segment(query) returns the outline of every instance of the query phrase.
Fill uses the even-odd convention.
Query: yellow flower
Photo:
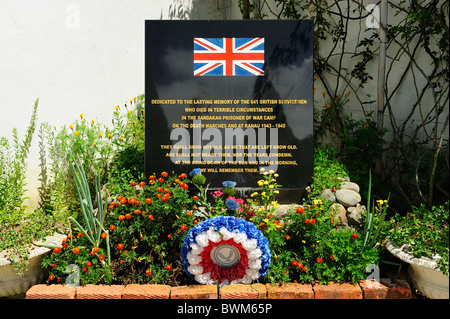
[[[129,109],[128,114],[131,114],[133,112],[130,110]]]
[[[269,173],[268,172],[264,172],[263,175],[268,175]]]
[[[113,108],[117,110],[120,108],[119,105],[118,105]]]
[[[313,202],[314,205],[317,205],[322,204],[322,201],[320,200],[314,199]]]
[[[279,194],[279,192],[280,191],[276,190],[272,193],[277,194]]]
[[[274,172],[275,171],[271,170],[270,169],[269,174],[274,174]]]
[[[99,137],[103,137],[103,133],[100,132],[99,135]]]
[[[91,125],[92,125],[96,122],[94,120],[91,120]]]
[[[305,244],[307,242],[304,240],[302,240],[302,243]]]
[[[265,168],[260,168],[260,172],[264,172],[265,170]]]
[[[254,197],[258,195],[258,192],[255,192],[251,194],[251,197]]]
[[[69,128],[72,129],[75,127],[73,125],[69,125]]]
[[[268,185],[270,183],[267,181],[268,180],[264,181],[264,185]]]
[[[134,97],[133,100],[135,103],[137,98],[135,97]]]
[[[108,133],[110,134],[107,134],[108,139],[109,138],[112,138],[112,134]]]
[[[79,115],[81,119],[82,119],[84,115],[82,114]]]
[[[268,223],[269,221],[267,218],[263,220],[263,222]]]
[[[97,145],[96,142],[93,142],[93,146],[96,146]]]
[[[278,178],[280,176],[278,175],[280,174],[276,173],[275,172],[274,177]]]
[[[264,196],[267,194],[264,192],[262,192],[261,195]]]
[[[259,184],[257,185],[261,187],[262,185],[263,187],[264,181],[261,180],[257,182]]]
[[[378,200],[376,201],[379,206],[383,205],[384,201],[382,200]]]
[[[258,210],[258,212],[262,212],[263,210],[264,209],[260,207]]]
[[[117,111],[114,112],[117,114],[121,113],[117,110]]]
[[[75,136],[79,135],[79,131],[75,131],[74,134]]]
[[[134,101],[130,99],[130,103],[132,103]]]
[[[121,140],[124,140],[124,137],[120,137]]]
[[[269,189],[273,189],[275,187],[273,185],[269,185]]]

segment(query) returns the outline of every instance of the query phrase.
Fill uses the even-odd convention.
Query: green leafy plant
[[[24,275],[26,271],[26,267],[31,246],[34,241],[38,241],[48,235],[52,235],[55,231],[60,229],[58,225],[62,214],[48,215],[41,210],[37,209],[33,210],[31,208],[24,205],[25,199],[28,156],[36,126],[38,104],[39,100],[36,100],[33,109],[31,119],[24,138],[21,142],[17,129],[13,129],[13,144],[11,145],[6,137],[0,137],[0,253],[12,261],[12,265],[18,275]]]
[[[449,203],[448,201],[442,205],[434,206],[429,210],[425,204],[414,208],[413,212],[403,216],[397,214],[389,220],[391,229],[388,233],[388,239],[398,246],[408,245],[413,254],[416,258],[425,257],[431,258],[437,256],[437,263],[444,274],[448,277],[449,273]]]

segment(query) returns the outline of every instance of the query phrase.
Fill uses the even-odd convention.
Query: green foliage
[[[311,198],[320,195],[324,189],[332,189],[336,190],[339,189],[342,182],[348,175],[346,167],[338,161],[338,154],[336,150],[331,147],[324,149],[316,148],[314,155],[314,166],[313,183],[309,189]]]
[[[405,244],[410,246],[413,254],[416,258],[425,257],[431,257],[437,255],[441,257],[438,262],[439,267],[448,278],[449,274],[448,270],[449,266],[449,203],[448,201],[441,206],[433,206],[430,210],[424,204],[414,208],[413,213],[403,216],[395,215],[390,221],[391,230],[388,232],[389,240],[399,247]]]
[[[0,252],[4,251],[9,259],[13,261],[12,266],[18,275],[24,275],[27,269],[29,251],[32,243],[52,234],[59,229],[62,214],[48,215],[39,210],[33,211],[24,205],[25,198],[28,156],[33,136],[36,126],[38,104],[39,100],[35,101],[29,125],[24,138],[20,140],[19,135],[16,129],[13,130],[13,144],[10,145],[8,139],[4,137],[0,137]]]

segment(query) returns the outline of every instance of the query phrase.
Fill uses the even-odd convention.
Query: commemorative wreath
[[[242,219],[231,216],[217,216],[198,224],[187,233],[181,250],[181,254],[185,271],[192,279],[201,284],[216,284],[223,285],[239,283],[248,284],[257,279],[267,275],[270,263],[270,252],[267,240],[255,225]]]

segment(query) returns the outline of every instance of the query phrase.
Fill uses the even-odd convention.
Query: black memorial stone
[[[297,202],[311,179],[313,172],[313,26],[312,20],[300,20],[178,21],[148,21],[145,25],[145,83],[146,117],[145,172],[147,176],[163,171],[188,172],[195,168],[201,168],[212,190],[222,188],[222,181],[235,181],[237,190],[252,192],[257,188],[257,181],[261,179],[261,168],[279,173],[277,182],[282,185],[279,202]]]

